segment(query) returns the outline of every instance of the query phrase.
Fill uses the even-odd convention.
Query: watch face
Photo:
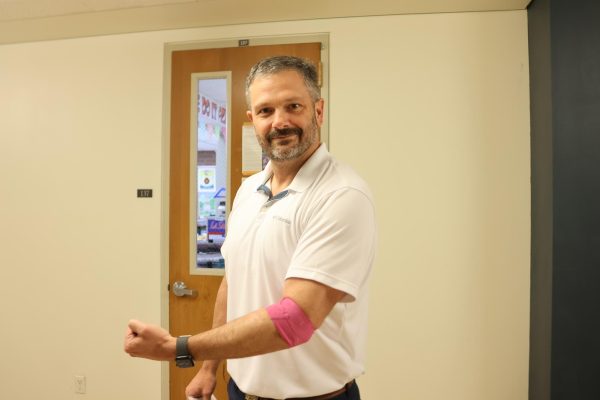
[[[180,356],[176,358],[176,366],[180,368],[187,368],[192,367],[194,366],[194,362],[191,356]]]

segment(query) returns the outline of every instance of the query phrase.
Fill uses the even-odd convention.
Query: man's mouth
[[[297,134],[290,133],[288,134],[278,135],[272,138],[272,140],[285,139],[289,138],[296,135]]]

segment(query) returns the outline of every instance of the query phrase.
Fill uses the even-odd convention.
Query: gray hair
[[[246,99],[248,107],[250,107],[250,94],[249,88],[257,76],[264,75],[270,75],[289,70],[296,71],[303,79],[306,87],[312,100],[316,103],[321,97],[316,66],[310,60],[292,56],[275,56],[261,60],[251,68],[246,80],[245,89]]]

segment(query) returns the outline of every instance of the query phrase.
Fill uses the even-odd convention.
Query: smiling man
[[[254,123],[258,141],[269,157],[274,162],[291,161],[306,156],[310,156],[319,145],[319,128],[322,124],[323,116],[323,101],[314,90],[308,90],[298,73],[293,70],[278,73],[260,77],[252,80],[253,91],[248,93],[248,100],[251,110],[247,111],[248,118]]]
[[[347,166],[333,159],[319,139],[319,129],[323,122],[324,102],[320,95],[315,67],[305,60],[286,55],[262,60],[251,69],[246,82],[246,92],[249,108],[247,115],[254,125],[258,141],[271,160],[265,170],[245,180],[237,193],[228,222],[228,235],[222,248],[226,272],[217,297],[213,329],[190,337],[175,338],[159,327],[133,320],[129,323],[124,350],[133,356],[159,360],[174,360],[182,367],[193,365],[193,360],[204,360],[202,367],[187,387],[186,395],[207,400],[215,389],[215,373],[221,360],[228,360],[228,371],[232,378],[228,386],[229,400],[269,399],[358,400],[360,396],[355,379],[363,373],[367,319],[367,284],[375,253],[375,221],[372,197],[365,182]]]

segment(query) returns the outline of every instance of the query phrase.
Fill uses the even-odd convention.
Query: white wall
[[[376,195],[380,230],[380,247],[372,284],[368,372],[360,381],[365,400],[396,399],[516,400],[527,398],[529,277],[529,128],[526,11],[337,19],[233,26],[122,35],[0,46],[0,283],[0,314],[3,355],[0,359],[0,398],[17,400],[38,397],[50,400],[83,398],[73,393],[73,375],[88,376],[88,400],[161,399],[160,364],[127,358],[120,346],[126,322],[132,316],[158,323],[161,319],[160,279],[162,256],[160,249],[163,45],[167,42],[318,32],[330,32],[330,148],[334,155],[352,164],[370,183]],[[155,188],[154,199],[135,199],[136,188]]]

